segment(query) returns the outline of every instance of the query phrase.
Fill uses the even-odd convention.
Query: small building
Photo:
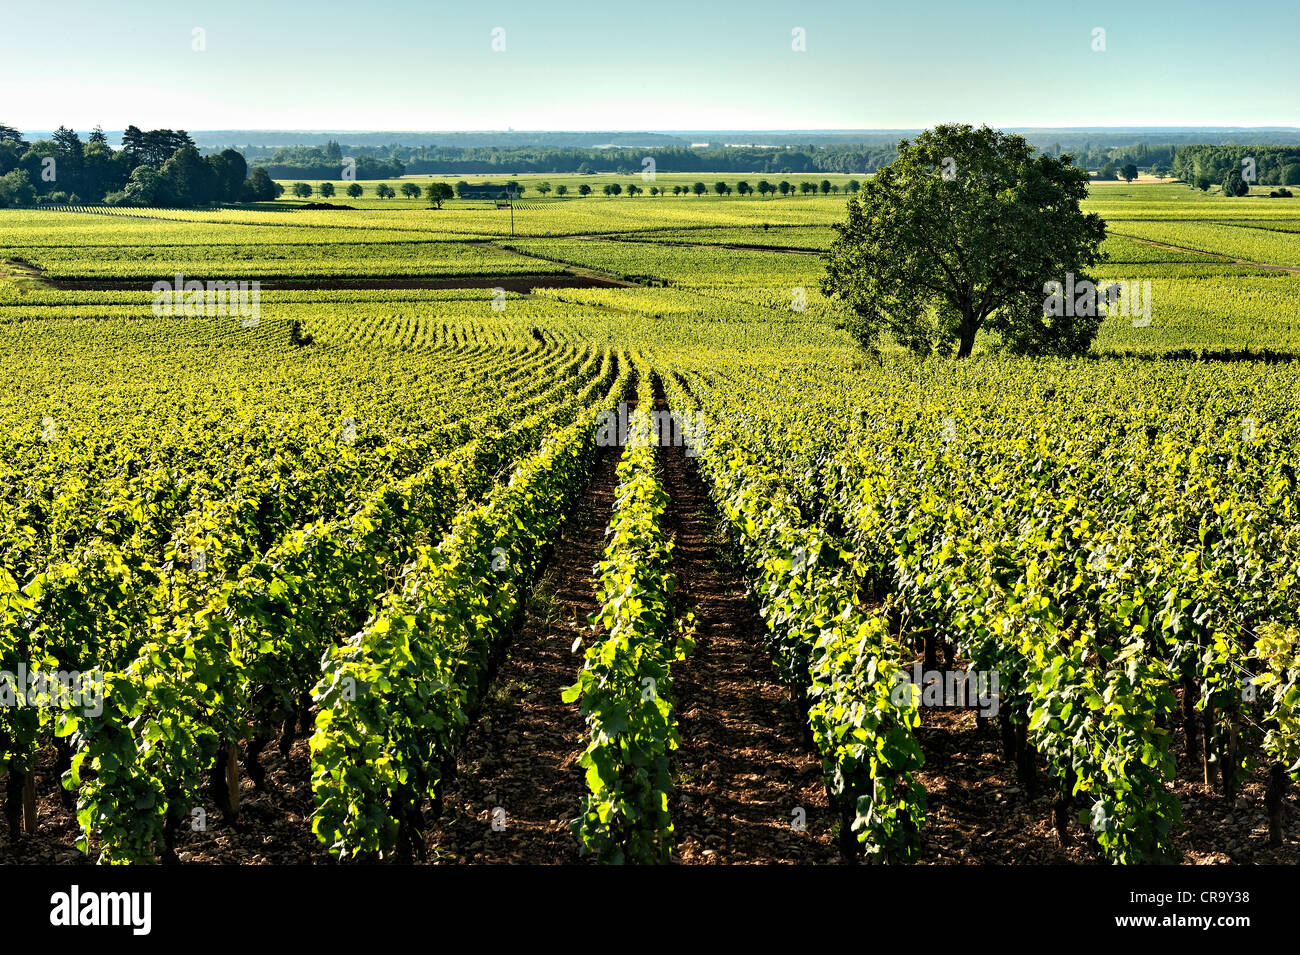
[[[509,189],[505,183],[479,183],[475,184],[465,183],[456,185],[456,196],[460,199],[483,200],[495,200],[505,198]]]

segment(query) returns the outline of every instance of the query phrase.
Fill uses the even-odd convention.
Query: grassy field
[[[362,199],[354,210],[303,210],[296,201],[217,211],[105,208],[0,210],[0,545],[5,553],[0,656],[106,670],[109,690],[101,713],[26,720],[0,710],[2,755],[37,786],[42,832],[5,858],[51,862],[75,844],[106,860],[291,861],[414,854],[456,860],[560,861],[625,852],[690,861],[826,861],[862,850],[905,861],[1296,861],[1297,822],[1272,811],[1272,767],[1300,759],[1293,645],[1300,585],[1300,202],[1257,195],[1232,200],[1167,183],[1099,184],[1085,204],[1108,223],[1102,279],[1149,284],[1149,316],[1108,316],[1089,356],[1067,360],[1002,358],[985,338],[967,362],[864,356],[839,327],[842,306],[821,294],[822,260],[846,196],[538,198],[535,182],[605,184],[613,177],[518,176],[530,188],[513,214],[487,203]],[[896,702],[879,680],[940,655],[1003,676],[1006,753],[971,708],[935,712]],[[255,310],[160,316],[155,281],[260,282]],[[705,422],[683,450],[596,438],[625,402]],[[719,794],[778,814],[720,842],[705,803]],[[610,748],[633,721],[645,751],[682,771],[635,775]],[[214,766],[240,783],[258,824],[236,831],[230,792],[209,785]],[[511,836],[484,839],[489,796],[510,801]],[[1179,700],[1210,700],[1201,736],[1180,721]],[[1004,834],[985,840],[959,820],[993,811]],[[711,745],[739,760],[745,784],[721,779]],[[222,836],[175,826],[201,804]],[[771,682],[737,679],[733,656],[774,671]],[[691,657],[676,618],[693,607],[700,643]],[[625,811],[644,821],[632,842],[607,827]],[[855,829],[852,807],[871,793],[880,809]],[[1240,692],[1240,671],[1262,675],[1257,697]],[[659,175],[666,185],[743,177]],[[789,806],[807,809],[807,828],[791,835]],[[631,774],[626,788],[576,766]],[[807,706],[790,717],[778,679]],[[423,828],[412,820],[435,803],[445,815]],[[927,813],[927,791],[960,811]],[[1283,826],[1283,845],[1263,845],[1269,825]],[[552,753],[535,740],[556,738],[575,751]],[[584,698],[562,694],[583,672]]]

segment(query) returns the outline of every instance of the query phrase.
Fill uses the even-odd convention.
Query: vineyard
[[[1086,357],[931,359],[859,351],[820,283],[843,196],[538,198],[521,208],[369,201],[354,209],[172,210],[85,206],[0,212],[0,671],[3,862],[901,862],[1204,863],[1300,861],[1300,213],[1283,200],[1219,198],[1173,184],[1105,187],[1084,204],[1108,223],[1100,279],[1146,284],[1147,313],[1109,316]],[[253,311],[158,315],[158,281],[210,309],[211,283],[257,285]]]

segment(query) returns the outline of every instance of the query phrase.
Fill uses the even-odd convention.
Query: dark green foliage
[[[1071,164],[1071,157],[1036,156],[1026,140],[987,128],[939,126],[899,145],[900,158],[885,168],[848,202],[848,220],[835,228],[839,234],[828,253],[824,291],[839,298],[853,310],[846,326],[864,347],[873,348],[886,333],[914,352],[970,354],[978,331],[996,331],[1005,350],[1023,354],[1078,354],[1087,350],[1101,322],[1100,314],[1045,315],[1047,283],[1086,280],[1085,270],[1100,261],[1105,227],[1098,215],[1082,213],[1079,203],[1087,194],[1087,173]]]

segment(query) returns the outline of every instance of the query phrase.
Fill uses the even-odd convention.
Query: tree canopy
[[[430,204],[436,207],[441,210],[443,202],[452,199],[454,194],[452,187],[444,182],[431,182],[426,188],[426,197]]]
[[[873,348],[887,335],[914,352],[969,355],[980,330],[996,333],[1001,348],[1019,354],[1069,354],[1086,352],[1101,322],[1094,296],[1092,307],[1064,308],[1065,314],[1047,314],[1047,293],[1052,282],[1075,288],[1088,288],[1086,269],[1101,261],[1105,226],[1098,215],[1082,213],[1079,203],[1087,195],[1087,172],[1074,166],[1070,156],[1037,155],[1023,137],[965,125],[941,125],[899,145],[899,157],[847,201],[848,215],[829,251],[823,289],[851,309],[845,325],[864,347]]]
[[[22,172],[5,180],[9,184],[0,194],[0,206],[38,202],[95,202],[185,206],[222,202],[262,201],[275,198],[279,191],[266,176],[250,178],[244,154],[230,148],[203,157],[186,132],[166,129],[144,131],[133,125],[124,130],[122,148],[113,151],[102,128],[96,126],[84,143],[75,131],[61,125],[49,139],[26,143],[18,131],[0,124],[0,176]]]

